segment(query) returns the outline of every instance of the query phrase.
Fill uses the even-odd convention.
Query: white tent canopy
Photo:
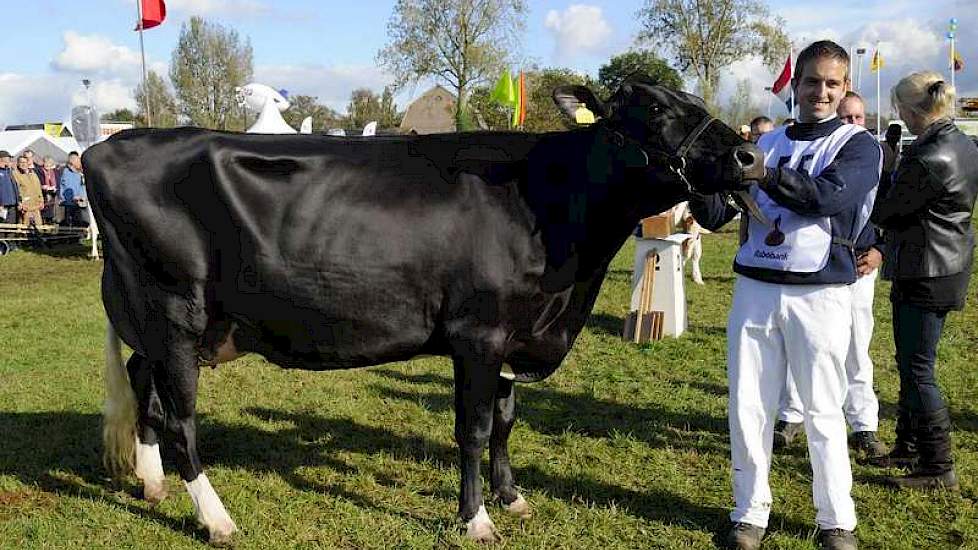
[[[74,137],[62,137],[54,138],[48,135],[42,130],[10,130],[0,132],[0,150],[5,150],[15,157],[27,149],[33,150],[37,161],[49,156],[59,163],[66,162],[68,154],[72,151],[82,151]]]

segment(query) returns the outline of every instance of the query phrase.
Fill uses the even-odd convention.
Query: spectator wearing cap
[[[12,178],[12,165],[10,153],[4,150],[0,150],[0,223],[17,223],[19,196],[18,188]]]

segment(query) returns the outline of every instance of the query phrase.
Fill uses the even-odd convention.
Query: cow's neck
[[[547,253],[547,270],[542,283],[545,290],[553,291],[584,282],[600,285],[609,264],[643,216],[651,215],[667,209],[684,199],[684,193],[672,181],[655,182],[649,170],[635,165],[635,143],[621,143],[608,129],[599,126],[590,129],[551,135],[550,139],[542,141],[536,153],[549,161],[532,159],[527,193],[528,204],[535,216]]]

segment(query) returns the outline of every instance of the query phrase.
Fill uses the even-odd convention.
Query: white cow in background
[[[701,271],[700,262],[702,255],[702,245],[701,234],[707,232],[696,221],[690,211],[688,202],[682,202],[673,208],[673,225],[690,236],[681,244],[682,255],[685,263],[692,261],[691,277],[695,284],[704,285]]]

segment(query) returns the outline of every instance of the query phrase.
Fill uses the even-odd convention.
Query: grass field
[[[705,286],[688,289],[691,328],[685,336],[644,347],[624,343],[616,336],[627,308],[633,249],[630,242],[616,258],[589,323],[561,370],[545,382],[517,387],[518,421],[511,440],[515,476],[534,509],[534,517],[524,523],[489,508],[508,548],[547,549],[714,548],[725,532],[731,497],[727,435],[724,326],[732,291],[731,258],[735,242],[731,233],[705,239]],[[254,356],[201,373],[199,444],[209,476],[241,530],[237,548],[475,548],[460,537],[456,515],[458,479],[453,433],[451,366],[446,359],[430,358],[362,370],[319,373],[284,371]],[[172,497],[154,509],[133,497],[134,484],[107,480],[100,465],[99,420],[104,323],[99,296],[100,263],[86,260],[78,246],[46,254],[22,251],[0,258],[0,548],[202,548],[207,536],[195,526],[190,501],[175,473],[168,476]],[[963,490],[960,496],[923,495],[885,490],[875,482],[884,471],[853,465],[861,548],[911,549],[978,548],[978,310],[973,291],[967,311],[951,315],[940,351],[940,380],[953,410],[955,455]],[[814,549],[810,470],[803,444],[776,458],[773,470],[774,511],[765,548]],[[892,443],[898,380],[893,363],[887,283],[877,285],[877,329],[873,348],[882,413],[881,438]]]

